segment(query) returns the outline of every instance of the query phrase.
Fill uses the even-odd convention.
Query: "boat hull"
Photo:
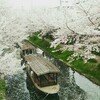
[[[27,71],[27,74],[30,78],[34,86],[38,93],[43,94],[41,95],[45,94],[46,96],[46,94],[55,95],[59,92],[59,84],[51,86],[41,87],[38,86],[34,81],[30,73]]]

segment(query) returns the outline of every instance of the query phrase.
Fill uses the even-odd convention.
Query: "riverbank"
[[[90,60],[92,59],[88,60],[88,62],[86,63],[84,62],[82,58],[77,59],[77,57],[75,57],[73,61],[70,63],[68,63],[68,58],[73,55],[74,51],[65,50],[63,53],[60,49],[61,47],[60,45],[55,48],[50,48],[50,42],[47,40],[39,38],[38,37],[37,35],[33,35],[28,37],[28,41],[37,46],[47,53],[51,55],[55,58],[62,60],[64,62],[74,70],[75,70],[86,77],[93,82],[98,85],[100,85],[100,65],[98,61],[97,63],[94,59]]]
[[[1,79],[0,80],[0,100],[5,100],[5,94],[6,90],[5,87],[5,80]]]

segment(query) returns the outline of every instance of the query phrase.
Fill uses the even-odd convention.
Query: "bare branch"
[[[87,11],[86,11],[82,5],[80,3],[80,6],[78,6],[79,9],[84,12],[88,19],[92,25],[95,25],[93,21],[91,19],[88,13],[89,13],[89,12],[92,7],[92,4]]]
[[[74,29],[73,31],[68,25],[66,21],[66,25],[69,30],[73,33],[75,33]]]

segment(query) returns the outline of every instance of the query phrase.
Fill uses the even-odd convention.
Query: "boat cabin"
[[[34,53],[36,48],[31,44],[27,42],[23,41],[20,47],[21,47],[21,55],[25,56],[26,55],[33,54]]]
[[[52,86],[53,85],[57,85],[57,76],[60,71],[57,67],[46,59],[42,57],[30,55],[26,55],[28,56],[25,56],[25,60],[27,61],[27,65],[26,63],[28,73],[30,74],[32,79],[34,83],[41,87]]]

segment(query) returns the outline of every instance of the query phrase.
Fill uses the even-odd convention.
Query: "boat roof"
[[[43,75],[49,73],[59,73],[60,71],[57,67],[46,59],[42,57],[38,56],[31,55],[27,55],[26,57],[25,55],[25,59],[28,63],[31,68],[38,76]]]
[[[20,44],[21,50],[34,49],[36,48],[31,44],[25,41],[23,42],[22,42],[21,46]]]

